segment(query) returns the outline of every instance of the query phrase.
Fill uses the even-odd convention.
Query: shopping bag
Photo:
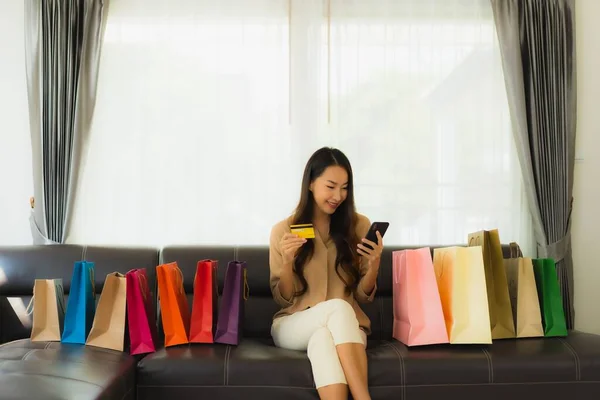
[[[563,337],[568,335],[566,322],[561,294],[555,267],[555,263],[553,259],[534,259],[533,263],[537,290],[542,317],[545,337]]]
[[[158,346],[158,335],[154,307],[154,303],[148,283],[146,268],[129,270],[126,275],[127,315],[127,321],[129,329],[130,351],[131,355],[151,353],[155,352]]]
[[[513,315],[517,338],[536,337],[540,337],[544,336],[543,328],[534,272],[533,268],[532,259],[523,257],[516,243],[511,243],[510,246],[511,251],[510,258],[504,259],[504,263],[507,277]]]
[[[166,347],[189,343],[189,336],[190,318],[189,307],[183,285],[183,275],[176,262],[169,263],[157,266],[158,292],[162,324],[165,337],[164,345]]]
[[[107,275],[102,291],[100,295],[92,327],[86,341],[86,345],[110,349],[120,351],[124,350],[126,320],[126,280],[125,275],[114,272]]]
[[[197,264],[193,290],[193,302],[190,327],[190,335],[189,339],[190,343],[214,343],[214,332],[213,328],[216,324],[217,310],[217,306],[218,302],[217,295],[218,288],[217,283],[217,275],[218,261],[214,260],[200,260]]]
[[[65,311],[65,305],[63,284],[61,279],[37,279],[34,281],[33,296],[27,310],[28,314],[33,314],[32,323],[32,327],[30,339],[33,342],[60,341],[64,323]]]
[[[221,305],[219,312],[217,325],[214,342],[233,345],[238,345],[243,335],[243,327],[245,307],[245,302],[249,295],[249,290],[247,282],[247,267],[246,262],[232,261],[227,266]]]
[[[516,337],[511,303],[510,299],[501,243],[499,236],[498,230],[491,230],[489,231],[481,231],[469,234],[468,239],[469,246],[481,246],[482,250],[484,265],[490,318],[492,334],[492,339],[501,339],[512,338]]]
[[[482,251],[480,245],[470,247],[450,247],[434,249],[434,255],[433,260],[445,321],[450,343],[455,344],[488,344],[492,343],[486,285]]]
[[[75,262],[68,299],[61,342],[70,343],[85,344],[88,335],[91,329],[94,319],[96,306],[95,281],[95,266],[94,262],[84,261]]]
[[[413,346],[448,343],[448,337],[440,297],[437,286],[436,276],[434,271],[430,248],[419,248],[421,249],[396,251],[392,252],[393,262],[392,270],[393,274],[393,310],[394,314],[393,329],[393,337],[408,346]]]

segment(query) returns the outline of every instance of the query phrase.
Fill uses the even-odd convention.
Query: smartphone
[[[389,222],[373,222],[370,227],[365,238],[375,243],[377,243],[378,239],[376,233],[378,230],[382,237],[384,236],[389,226]],[[372,250],[373,248],[369,245],[365,243],[363,243],[366,247]]]

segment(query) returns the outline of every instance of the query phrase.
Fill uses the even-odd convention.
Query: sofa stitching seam
[[[534,385],[577,384],[591,384],[600,383],[600,380],[593,380],[589,381],[581,381],[577,382],[573,381],[545,381],[523,382],[512,382],[480,383],[460,383],[438,384],[421,384],[409,385],[414,388],[423,387],[454,387],[477,386],[511,386]],[[309,388],[305,387],[274,385],[237,385],[228,387],[233,389],[238,388],[278,388],[293,389],[314,390],[314,387]],[[143,388],[154,388],[158,387],[162,388],[169,387],[198,387],[203,388],[224,387],[221,385],[142,385],[137,386]],[[406,385],[380,385],[378,386],[372,386],[369,388],[402,388]]]
[[[380,318],[380,328],[381,328],[380,332],[381,338],[383,338],[384,332],[384,311],[383,298],[381,297],[379,298]]]
[[[559,340],[569,351],[573,356],[575,360],[575,377],[576,381],[580,381],[581,379],[581,369],[580,360],[578,355],[572,346],[566,342],[563,338],[559,338]]]
[[[491,354],[485,349],[483,348],[481,349],[486,357],[487,362],[488,366],[488,377],[489,383],[494,383],[493,364],[493,362],[491,358]]]
[[[228,345],[226,349],[225,356],[225,366],[224,364],[225,372],[224,381],[225,386],[228,386],[229,384],[229,379],[228,381],[229,375],[229,359],[231,348],[232,347]]]
[[[395,352],[399,359],[401,368],[401,372],[400,376],[401,382],[400,388],[401,386],[401,400],[406,400],[406,388],[405,367],[404,360],[401,354],[392,343],[391,343],[387,341],[383,343],[388,347],[389,347]]]
[[[130,393],[132,392],[133,388],[130,387],[122,397],[121,400],[124,400],[129,394]]]
[[[30,354],[36,350],[37,349],[32,349],[22,356],[22,361],[25,361]]]

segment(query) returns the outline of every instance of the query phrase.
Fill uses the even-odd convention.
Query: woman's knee
[[[316,330],[312,335],[309,340],[307,348],[307,354],[310,360],[316,355],[323,354],[327,354],[336,348],[335,347],[332,335],[328,328],[324,327]]]
[[[358,322],[355,311],[351,305],[346,301],[342,299],[333,299],[328,301],[330,309],[329,317],[329,321],[333,321],[337,324],[343,323],[345,325],[349,325],[358,327]]]

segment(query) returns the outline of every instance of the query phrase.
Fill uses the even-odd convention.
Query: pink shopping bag
[[[156,351],[158,340],[157,328],[153,302],[148,282],[145,268],[130,270],[126,275],[126,279],[127,295],[126,299],[127,307],[127,318],[129,327],[130,351],[130,355],[151,353]]]
[[[432,260],[431,252],[429,248],[393,251],[393,308],[394,312],[393,337],[408,346],[414,346],[449,343],[442,307]]]

